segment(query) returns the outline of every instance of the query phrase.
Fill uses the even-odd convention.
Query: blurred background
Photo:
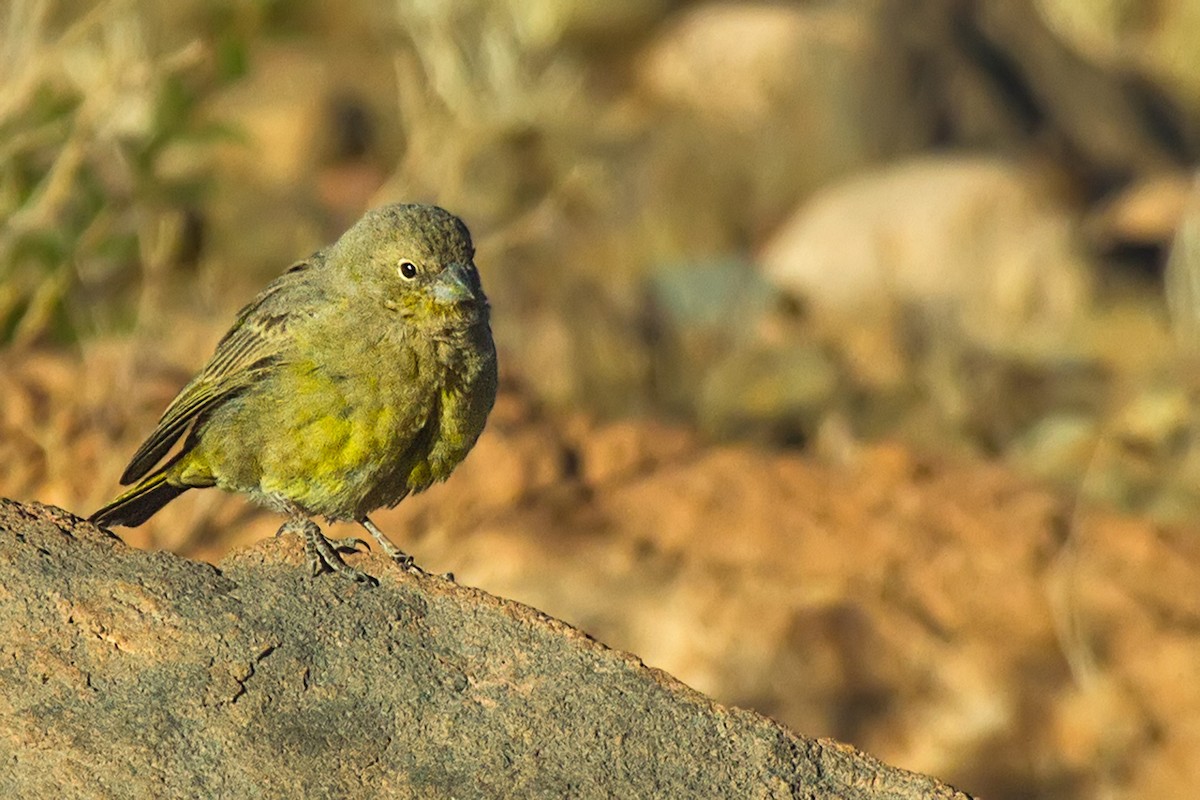
[[[335,4],[304,0],[6,0],[0,7],[0,494],[89,513],[113,495],[125,461],[231,322],[234,311],[292,262],[331,241],[368,207],[397,200],[439,203],[464,217],[474,234],[501,355],[503,391],[484,438],[453,479],[377,519],[423,566],[545,610],[718,698],[771,715],[805,736],[832,736],[991,798],[1187,797],[1200,777],[1200,438],[1194,429],[1200,284],[1200,196],[1192,187],[1200,146],[1200,11],[1197,0],[816,0],[785,2],[654,0],[360,0]],[[272,534],[279,519],[219,492],[190,492],[124,540],[208,560]]]

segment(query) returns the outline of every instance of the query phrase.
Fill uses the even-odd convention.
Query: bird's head
[[[338,240],[329,253],[331,259],[344,265],[357,285],[375,300],[414,326],[437,329],[469,327],[487,319],[488,305],[473,258],[474,250],[468,229],[459,218],[437,206],[393,204],[370,211]]]

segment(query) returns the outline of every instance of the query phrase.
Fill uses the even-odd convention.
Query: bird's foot
[[[407,571],[423,575],[431,574],[416,564],[412,556],[404,552],[391,542],[383,532],[369,518],[365,517],[359,521],[363,528],[374,538],[381,548],[398,566]],[[445,573],[439,576],[451,581],[455,581],[452,573]]]
[[[287,531],[299,533],[304,539],[307,559],[312,575],[316,576],[324,572],[331,572],[339,574],[356,582],[377,585],[378,581],[366,573],[345,563],[338,551],[356,552],[359,545],[366,545],[363,541],[352,537],[343,539],[328,539],[322,534],[318,525],[311,520],[300,518],[286,521],[276,535],[280,535]]]
[[[351,537],[337,538],[325,537],[333,549],[340,552],[352,553],[359,552],[370,552],[370,545],[365,541],[356,537]]]
[[[376,541],[385,554],[404,569],[410,569],[421,570],[415,565],[413,557],[404,552],[391,542],[381,530],[368,518],[363,518],[360,523]]]
[[[304,532],[306,553],[312,574],[316,576],[326,571],[337,573],[354,581],[371,585],[378,585],[378,580],[366,573],[345,563],[338,551],[356,552],[356,547],[346,544],[345,540],[330,540],[323,535],[315,523],[310,523],[311,527],[306,527]]]

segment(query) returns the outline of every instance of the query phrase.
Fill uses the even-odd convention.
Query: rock
[[[1195,182],[1189,174],[1178,172],[1169,172],[1138,179],[1105,200],[1090,217],[1087,224],[1088,233],[1098,246],[1110,250],[1122,246],[1145,247],[1166,247],[1179,227]]]
[[[1108,410],[1113,393],[1113,375],[1104,362],[1090,353],[1071,353],[1061,349],[997,349],[967,349],[951,358],[937,360],[925,368],[934,376],[927,379],[934,387],[930,401],[944,409],[949,420],[966,433],[982,453],[1003,451],[1048,417],[1066,413],[1100,419]]]
[[[1192,405],[1187,393],[1182,387],[1172,386],[1168,387],[1148,387],[1122,407],[1118,412],[1113,424],[1116,435],[1124,446],[1145,456],[1157,455],[1165,458],[1173,451],[1177,451],[1184,442],[1192,421]]]
[[[1035,424],[1024,434],[1013,441],[1006,453],[1007,460],[1019,469],[1061,485],[1070,486],[1086,474],[1095,454],[1100,424],[1091,416],[1067,413],[1050,414]]]
[[[664,266],[657,268],[646,280],[646,315],[650,329],[648,337],[654,356],[654,384],[658,403],[676,412],[694,415],[697,395],[715,363],[733,351],[742,349],[754,339],[754,331],[779,293],[748,264],[735,259]]]
[[[651,276],[647,288],[653,332],[650,339],[655,352],[654,386],[660,403],[695,420],[704,431],[723,438],[746,436],[802,443],[812,436],[840,384],[840,369],[828,352],[792,317],[780,293],[750,265],[735,260],[662,267]]]
[[[766,434],[777,440],[794,443],[804,443],[814,435],[839,386],[840,376],[838,366],[823,349],[806,342],[796,342],[785,346],[751,348],[732,352],[715,364],[705,377],[698,399],[697,415],[702,429],[718,436],[728,438]]]
[[[1104,429],[1082,487],[1081,495],[1163,522],[1181,522],[1194,518],[1200,499],[1196,487],[1200,472],[1200,439],[1197,435],[1197,413],[1189,393],[1181,385],[1145,385],[1117,409]]]
[[[833,741],[808,741],[753,713],[720,706],[667,676],[535,610],[433,577],[402,573],[379,557],[369,561],[383,583],[375,589],[306,574],[299,543],[272,539],[227,558],[218,569],[165,554],[130,550],[82,520],[53,507],[0,500],[0,782],[5,797],[190,796],[273,797],[441,797],[686,796],[864,798],[968,798],[929,778],[897,770]]]
[[[705,197],[715,192],[728,194],[727,215],[753,226],[777,220],[790,205],[823,182],[891,155],[914,150],[930,136],[904,55],[882,15],[846,5],[710,2],[682,11],[644,51],[637,64],[638,83],[655,104],[678,109],[684,116],[679,133],[670,137],[648,167],[663,175],[660,181],[676,190],[693,175]]]
[[[760,254],[766,274],[779,287],[810,302],[816,311],[845,318],[888,313],[897,305],[919,309],[928,319],[947,320],[972,337],[987,342],[1058,340],[1090,302],[1090,281],[1068,211],[1045,194],[1036,174],[1004,160],[984,157],[920,157],[837,183],[817,193],[781,227]]]

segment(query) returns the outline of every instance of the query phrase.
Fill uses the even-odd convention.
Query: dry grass
[[[74,4],[49,0],[14,0],[6,7],[0,30],[0,221],[0,340],[26,344],[52,336],[67,339],[114,324],[136,307],[154,303],[161,293],[163,272],[179,257],[184,209],[203,191],[204,159],[194,147],[186,160],[177,157],[187,144],[219,133],[196,124],[193,113],[200,96],[218,81],[212,44],[198,37],[164,48],[149,4],[128,0],[106,0],[81,13]]]

